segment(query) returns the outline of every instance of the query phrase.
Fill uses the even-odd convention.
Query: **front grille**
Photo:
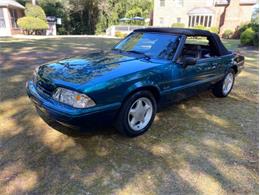
[[[38,91],[45,94],[45,95],[52,96],[53,92],[54,92],[55,88],[53,85],[49,84],[48,83],[41,80],[38,80],[36,83],[36,87]]]

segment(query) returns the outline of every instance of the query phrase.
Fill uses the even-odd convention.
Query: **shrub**
[[[209,28],[209,30],[210,32],[218,34],[219,32],[219,28],[217,27],[213,27],[215,26]]]
[[[241,32],[242,33],[249,28],[251,28],[251,23],[245,23],[247,24],[242,24],[241,27],[240,25],[238,30],[240,34],[241,36]]]
[[[174,23],[173,22],[172,27],[183,28],[185,27],[185,24],[183,23]]]
[[[232,37],[234,33],[232,30],[228,29],[227,30],[226,29],[222,35],[222,38],[228,39],[232,38]]]
[[[115,31],[115,36],[121,38],[123,38],[127,36],[127,34],[117,31],[116,33]]]
[[[257,22],[253,22],[255,21],[251,22],[247,24],[242,25],[239,29],[238,32],[238,37],[239,35],[241,39],[241,37],[243,32],[244,32],[248,29],[250,28],[255,32],[255,36],[253,40],[253,45],[258,46],[259,44],[259,23]]]
[[[27,16],[18,19],[17,23],[20,28],[26,32],[26,34],[30,35],[34,33],[37,34],[42,30],[48,29],[48,25],[45,21],[38,18],[30,17],[31,16]]]
[[[192,28],[202,30],[206,30],[208,29],[204,26],[202,25],[198,25]]]
[[[46,21],[46,16],[44,11],[40,6],[29,4],[31,3],[27,3],[26,6],[25,11],[25,15],[29,17],[39,18],[40,19]]]
[[[253,44],[253,45],[258,47],[259,45],[259,31],[255,33],[255,38]]]
[[[259,32],[259,23],[251,23],[251,25],[252,29],[256,32]]]
[[[246,29],[251,28],[258,34],[259,34],[259,23],[257,22],[252,22],[244,24],[243,24],[238,27],[238,29],[236,29],[236,30],[233,37],[236,38],[240,38],[241,35]],[[259,38],[257,37],[256,37],[257,39]]]
[[[20,28],[27,34],[29,35],[36,34],[41,34],[42,31],[48,29],[48,25],[46,21],[46,16],[43,10],[40,6],[34,5],[27,3],[26,6],[25,10],[25,14],[26,16],[19,19],[18,19],[17,23]]]
[[[256,33],[252,28],[249,28],[247,29],[243,32],[242,33],[240,37],[240,41],[242,45],[256,45],[255,41]]]

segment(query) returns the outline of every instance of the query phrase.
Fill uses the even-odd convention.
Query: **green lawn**
[[[26,96],[25,83],[32,75],[34,68],[40,64],[66,57],[80,55],[95,49],[108,49],[116,43],[117,39],[87,38],[57,38],[40,40],[0,39],[0,102],[0,194],[119,194],[258,194],[258,95],[258,66],[258,50],[250,48],[239,48],[240,52],[246,56],[245,70],[237,77],[235,87],[229,97],[221,99],[215,98],[209,91],[175,105],[171,106],[158,114],[152,127],[145,135],[133,139],[129,139],[119,136],[114,129],[105,129],[80,135],[69,136],[60,132],[67,130],[57,126],[58,131],[47,125],[36,113],[32,104]],[[230,49],[236,50],[239,44],[238,40],[224,40],[225,45]]]

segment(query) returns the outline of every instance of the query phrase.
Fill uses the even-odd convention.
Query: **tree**
[[[62,25],[58,27],[58,34],[91,34],[103,32],[105,31],[105,29],[114,24],[119,24],[119,19],[127,16],[131,17],[138,16],[146,18],[150,16],[150,13],[153,5],[152,0],[100,0],[37,0],[37,2],[45,11],[48,16],[54,16],[62,18]],[[138,21],[136,22],[131,22],[134,24],[142,24],[142,22]]]
[[[54,16],[62,19],[62,25],[57,25],[57,30],[58,34],[71,34],[71,30],[70,13],[70,5],[68,0],[38,0],[39,5],[43,8],[47,16]]]
[[[129,18],[137,16],[145,18],[149,17],[152,10],[153,2],[152,0],[133,0],[129,1],[123,0],[101,0],[98,7],[103,9],[99,9],[99,13],[98,22],[96,26],[96,33],[100,33],[105,31],[110,25],[114,25],[119,23],[119,18],[129,17]],[[143,21],[132,21],[131,24],[135,24],[142,25],[144,24]]]
[[[36,33],[42,30],[47,29],[48,27],[47,23],[42,20],[38,18],[36,18],[29,16],[28,16],[18,19],[17,24],[18,22],[18,26],[22,28],[26,34],[30,35],[34,34],[38,34],[40,33]]]
[[[48,27],[48,25],[46,21],[46,16],[43,10],[40,6],[30,4],[26,4],[25,13],[25,17],[19,18],[17,22],[18,26],[27,34],[31,35],[32,34],[41,34],[44,29],[45,31]]]
[[[258,25],[259,21],[259,6],[255,8],[252,15],[252,21],[253,23],[257,23]]]
[[[46,16],[44,11],[40,6],[29,4],[31,3],[27,3],[26,6],[25,11],[25,15],[29,17],[38,18],[44,21],[46,21]]]

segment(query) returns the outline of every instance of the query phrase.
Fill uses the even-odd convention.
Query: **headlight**
[[[37,75],[39,70],[39,66],[37,67],[36,68],[33,73],[33,79],[32,79],[35,84],[37,80]]]
[[[58,101],[76,108],[86,108],[91,107],[96,105],[94,101],[86,95],[84,94],[79,93],[75,91],[70,90],[63,88],[57,88],[56,92],[53,94],[53,98]]]

